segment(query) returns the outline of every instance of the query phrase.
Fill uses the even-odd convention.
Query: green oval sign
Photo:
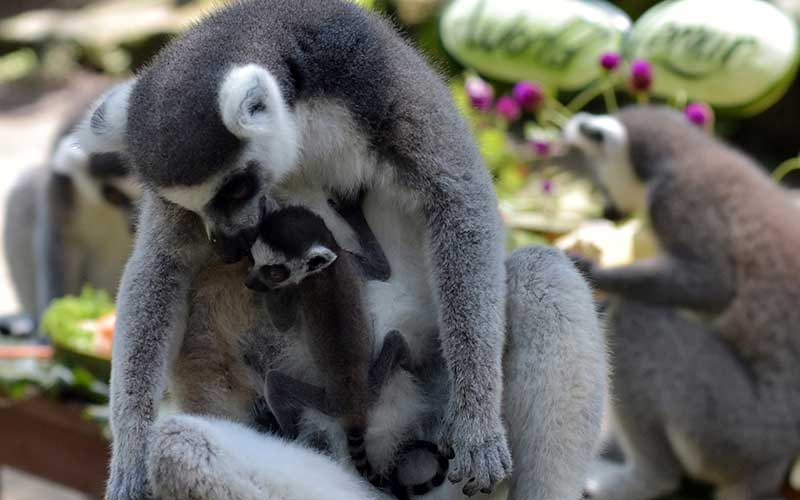
[[[737,114],[754,114],[768,107],[781,97],[793,79],[798,65],[798,30],[794,21],[771,4],[758,0],[730,0],[720,1],[698,0],[671,0],[655,6],[636,22],[626,43],[625,53],[629,59],[640,58],[649,60],[653,64],[654,78],[653,92],[668,98],[683,92],[692,99],[704,101],[718,108]]]
[[[630,27],[630,19],[620,10],[601,0],[561,0],[554,2],[537,2],[527,0],[453,0],[442,14],[440,30],[443,44],[454,58],[487,76],[504,81],[534,80],[547,87],[574,90],[585,86],[602,73],[597,58],[606,51],[619,51],[623,35]]]

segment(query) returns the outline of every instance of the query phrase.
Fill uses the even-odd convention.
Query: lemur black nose
[[[216,230],[210,233],[209,238],[216,253],[222,258],[223,262],[230,264],[238,262],[247,255],[249,255],[250,249],[257,236],[257,227],[243,229],[232,235],[228,235]]]
[[[244,251],[240,247],[237,240],[233,238],[224,237],[218,234],[212,234],[210,238],[215,251],[222,259],[225,264],[232,264],[238,262],[244,255]]]
[[[253,269],[249,272],[245,282],[245,286],[253,291],[264,292],[270,289],[264,284],[260,278],[259,273],[257,269]]]

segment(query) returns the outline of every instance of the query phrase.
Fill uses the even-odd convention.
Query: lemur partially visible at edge
[[[86,154],[78,149],[73,130],[102,90],[101,84],[92,82],[70,111],[57,135],[45,166],[28,169],[13,185],[6,202],[4,229],[4,250],[15,291],[24,312],[37,322],[51,300],[67,294],[79,294],[83,285],[89,283],[112,294],[116,293],[125,263],[132,250],[135,210],[141,191],[125,159],[116,153]]]
[[[262,479],[236,472],[229,450],[210,430],[218,425],[201,419],[172,420],[154,427],[158,402],[166,385],[184,410],[252,424],[264,373],[276,368],[300,378],[311,364],[297,344],[291,307],[262,307],[267,299],[242,287],[247,269],[242,261],[256,236],[262,198],[272,211],[285,202],[304,205],[321,216],[342,247],[365,256],[374,246],[326,201],[332,198],[350,204],[364,191],[358,205],[393,271],[387,280],[367,283],[367,305],[376,316],[374,332],[376,349],[390,330],[404,332],[414,361],[425,367],[425,391],[444,386],[437,429],[442,449],[455,451],[448,479],[465,484],[442,491],[471,494],[490,490],[512,470],[504,422],[518,468],[509,481],[511,499],[577,498],[596,438],[605,380],[605,351],[587,287],[565,256],[540,247],[517,251],[504,266],[503,234],[491,179],[444,83],[386,22],[348,2],[337,0],[251,0],[228,4],[169,43],[136,78],[116,88],[101,100],[85,122],[80,142],[88,152],[125,150],[146,186],[136,243],[120,289],[111,386],[111,425],[114,438],[108,499],[140,499],[160,492],[171,498],[206,498],[258,480],[265,490],[284,480],[280,473]],[[384,449],[370,455],[377,467],[390,458],[403,430],[392,425],[396,415],[413,410],[398,392],[386,416],[386,425],[368,442],[386,442]],[[220,469],[197,482],[196,473],[213,466]],[[275,439],[264,435],[258,442],[266,449]],[[272,470],[278,457],[259,465]]]
[[[619,210],[645,215],[660,245],[660,256],[617,268],[602,268],[584,261],[588,278],[599,289],[613,294],[608,323],[615,365],[612,371],[615,420],[627,466],[608,477],[593,478],[588,487],[593,499],[648,500],[673,492],[684,474],[714,484],[718,500],[780,498],[781,485],[800,450],[800,242],[800,210],[756,162],[687,122],[678,112],[659,107],[633,107],[612,116],[576,115],[565,128],[565,139],[586,154]]]
[[[442,484],[447,472],[447,458],[436,456],[438,468],[428,481],[410,485],[402,484],[394,471],[377,471],[372,467],[365,442],[370,410],[377,402],[386,382],[401,368],[408,369],[411,361],[408,346],[398,331],[388,333],[377,357],[373,361],[374,341],[370,317],[364,303],[364,279],[367,271],[360,269],[353,254],[341,249],[321,218],[306,208],[292,206],[270,213],[263,213],[259,228],[259,236],[251,250],[253,264],[248,275],[247,287],[268,293],[297,287],[299,294],[299,316],[303,324],[304,340],[314,362],[321,371],[322,386],[308,384],[274,369],[266,375],[266,399],[285,436],[296,438],[299,433],[303,411],[311,408],[338,419],[345,430],[350,457],[357,470],[373,485],[402,498],[423,495]],[[420,446],[417,440],[409,440],[406,444]],[[423,419],[425,415],[416,415],[415,419]]]

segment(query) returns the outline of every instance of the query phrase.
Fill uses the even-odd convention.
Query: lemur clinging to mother
[[[599,478],[590,484],[592,499],[647,500],[676,490],[683,473],[711,483],[717,487],[717,499],[779,498],[781,485],[800,448],[800,307],[800,223],[800,210],[793,205],[787,192],[773,182],[755,162],[688,123],[678,112],[658,107],[633,107],[612,116],[577,115],[565,127],[566,140],[586,154],[620,210],[646,215],[661,247],[659,257],[613,269],[587,264],[588,277],[596,287],[618,297],[608,316],[615,363],[612,382],[616,420],[627,468],[616,476]]]
[[[445,85],[384,20],[340,0],[251,0],[228,4],[171,42],[137,78],[109,93],[86,121],[81,143],[90,151],[124,149],[146,186],[137,243],[121,286],[111,399],[114,446],[108,498],[140,498],[165,482],[186,480],[176,475],[148,479],[148,444],[141,436],[151,434],[158,401],[171,373],[172,392],[184,407],[247,422],[262,372],[289,364],[302,368],[304,360],[291,358],[295,340],[280,331],[293,325],[263,313],[258,296],[241,287],[246,269],[237,261],[248,252],[256,235],[262,198],[271,210],[286,201],[307,206],[321,216],[342,247],[364,256],[363,238],[326,202],[331,197],[351,200],[364,190],[363,213],[392,269],[390,279],[366,286],[369,308],[380,313],[374,333],[378,347],[387,331],[403,331],[415,361],[441,368],[433,381],[449,387],[439,423],[442,448],[454,448],[450,477],[470,494],[489,490],[511,470],[503,420],[508,424],[518,469],[511,482],[512,498],[575,497],[594,441],[604,382],[604,352],[586,287],[563,257],[540,248],[519,252],[507,265],[523,275],[505,280],[502,230],[489,175]]]
[[[360,269],[353,254],[341,249],[321,218],[306,208],[292,206],[268,213],[263,213],[259,227],[259,235],[251,250],[252,265],[247,282],[249,288],[267,293],[295,286],[299,291],[300,315],[306,345],[314,362],[322,372],[323,387],[309,384],[275,370],[267,374],[266,399],[284,434],[291,437],[297,437],[303,411],[312,408],[339,419],[346,433],[349,454],[357,470],[375,486],[403,498],[427,493],[444,482],[448,463],[446,458],[436,456],[439,467],[429,480],[411,485],[402,484],[397,474],[390,471],[380,473],[372,467],[365,442],[370,407],[376,404],[386,382],[403,364],[407,370],[411,360],[407,344],[399,332],[389,332],[377,357],[373,360],[372,322],[364,303],[364,281],[369,269]]]

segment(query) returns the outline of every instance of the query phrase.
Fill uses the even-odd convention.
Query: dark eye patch
[[[273,265],[264,266],[260,271],[264,279],[270,282],[275,283],[281,283],[285,281],[289,278],[290,274],[289,270],[286,266],[281,264]]]
[[[117,188],[109,184],[103,184],[101,188],[101,193],[104,199],[110,204],[120,208],[130,208],[132,205],[132,201],[127,195]]]
[[[579,130],[581,133],[583,135],[594,142],[599,143],[603,143],[605,138],[602,130],[596,127],[585,122],[579,124]]]
[[[253,171],[249,170],[235,175],[228,179],[213,200],[211,205],[218,210],[227,213],[239,207],[252,198],[258,190],[259,184],[259,180]]]

